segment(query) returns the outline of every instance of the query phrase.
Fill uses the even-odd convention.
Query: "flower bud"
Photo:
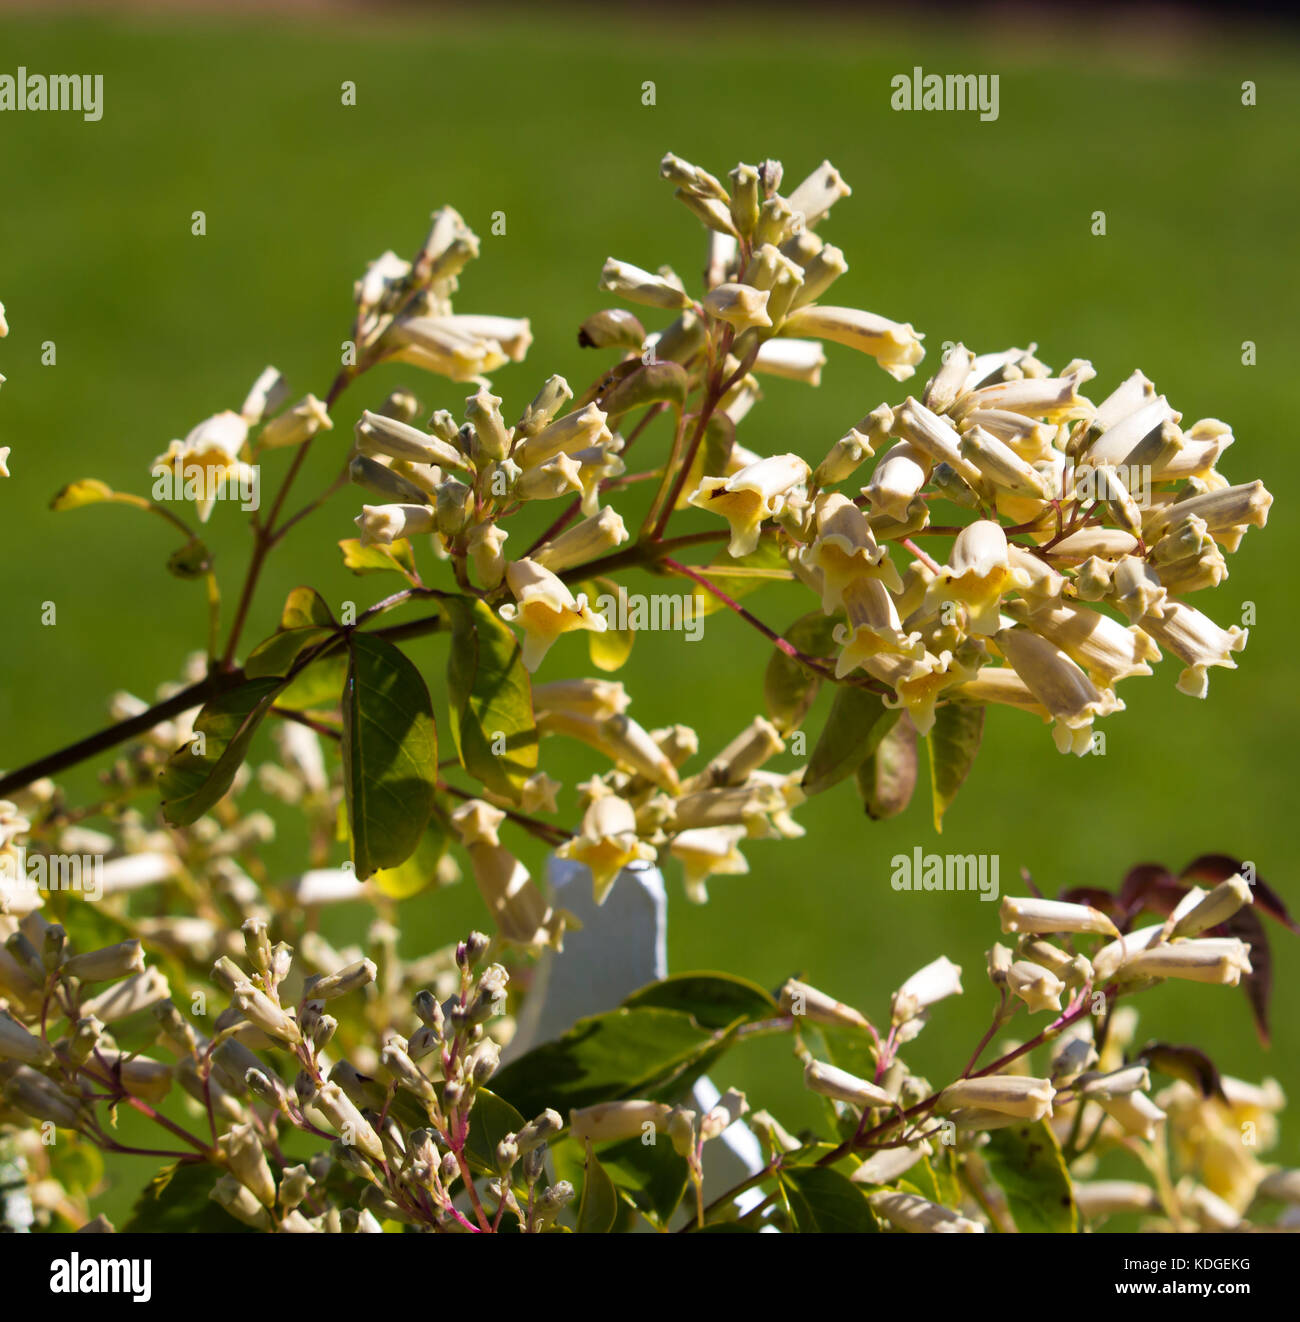
[[[1178,916],[1171,933],[1171,937],[1193,937],[1228,920],[1244,906],[1253,903],[1253,896],[1249,883],[1239,873],[1219,884],[1186,913]]]
[[[1002,1074],[960,1080],[942,1091],[937,1110],[948,1111],[967,1108],[984,1109],[1029,1120],[1038,1120],[1052,1115],[1052,1102],[1055,1091],[1050,1080],[1017,1075]]]
[[[831,1065],[812,1060],[805,1065],[804,1078],[805,1086],[815,1093],[861,1107],[890,1107],[895,1104],[890,1094],[878,1086]]]
[[[116,980],[144,970],[143,948],[139,940],[128,940],[115,945],[71,957],[62,965],[61,974],[89,981],[103,981]]]
[[[811,1022],[860,1030],[869,1029],[868,1020],[859,1012],[809,985],[791,978],[781,988],[779,1002],[782,1014],[806,1017]]]
[[[208,1196],[236,1219],[258,1230],[269,1231],[275,1228],[270,1215],[250,1189],[245,1186],[233,1175],[229,1174],[220,1177]]]

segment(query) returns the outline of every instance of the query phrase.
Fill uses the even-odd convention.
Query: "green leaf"
[[[447,673],[451,732],[462,766],[488,789],[516,800],[523,783],[538,766],[538,738],[533,709],[530,677],[523,665],[519,644],[510,630],[482,600],[449,596],[444,603],[452,618],[452,640]]]
[[[992,1175],[1004,1194],[1017,1229],[1023,1233],[1074,1233],[1078,1228],[1078,1218],[1069,1175],[1057,1140],[1046,1120],[992,1130],[983,1154]]]
[[[773,1017],[780,1012],[775,1000],[758,985],[741,978],[713,972],[677,974],[651,984],[628,997],[623,1004],[630,1009],[649,1006],[691,1014],[702,1027],[716,1030],[725,1029],[738,1021],[755,1022]]]
[[[705,1062],[726,1037],[702,1028],[690,1014],[647,1006],[613,1011],[580,1021],[561,1038],[533,1049],[504,1067],[493,1079],[495,1090],[528,1116],[552,1106],[565,1115],[569,1109],[610,1100],[646,1097],[679,1081],[692,1069]]]
[[[358,877],[364,879],[378,869],[396,867],[416,851],[432,810],[437,778],[436,732],[429,694],[417,668],[393,645],[371,634],[351,634],[348,645],[350,660],[344,691],[342,753],[352,858]]]
[[[604,1147],[601,1158],[602,1164],[613,1180],[622,1197],[653,1223],[661,1226],[667,1223],[680,1203],[689,1183],[689,1167],[687,1161],[678,1154],[670,1142],[643,1143],[638,1137]]]
[[[184,1164],[174,1163],[160,1171],[139,1196],[128,1221],[122,1228],[123,1233],[257,1233],[234,1218],[209,1197],[220,1172],[210,1165],[199,1163]]]
[[[73,482],[63,487],[51,500],[50,509],[59,512],[83,507],[88,505],[115,500],[117,494],[105,483],[98,479],[89,478]]]
[[[817,673],[779,648],[774,648],[766,669],[764,680],[765,701],[769,716],[783,733],[798,728],[811,707],[823,682]],[[803,615],[784,631],[782,636],[800,651],[811,656],[827,656],[834,650],[833,630],[844,618],[838,613],[828,616],[819,610]]]
[[[985,708],[983,704],[949,703],[936,708],[934,728],[926,737],[929,755],[935,831],[941,833],[943,816],[969,773],[980,747],[984,724]]]
[[[276,706],[295,711],[335,708],[339,705],[347,674],[349,658],[346,648],[338,648],[311,662],[292,679],[276,701]]]
[[[256,646],[248,657],[244,667],[245,675],[250,678],[287,675],[305,651],[319,646],[331,637],[335,630],[325,627],[292,627],[273,635]]]
[[[214,555],[201,540],[195,538],[185,544],[170,555],[167,561],[166,566],[169,572],[180,579],[189,581],[202,577],[212,568]]]
[[[168,759],[159,776],[164,817],[172,825],[187,825],[196,820],[225,795],[246,755],[253,735],[283,686],[283,680],[276,678],[258,678],[247,681],[204,705],[195,721],[194,736]],[[201,736],[201,754],[195,752],[196,736]]]
[[[603,632],[587,631],[586,635],[590,659],[597,669],[607,672],[614,672],[621,668],[629,658],[635,641],[635,630],[610,627]],[[619,585],[610,579],[598,579],[581,584],[579,591],[586,594],[594,610],[597,599],[605,592],[617,598]]]
[[[306,586],[299,586],[290,591],[283,609],[280,624],[281,631],[314,626],[332,628],[338,627],[327,602],[313,589]]]
[[[476,1091],[465,1150],[466,1156],[473,1168],[484,1173],[497,1174],[496,1159],[496,1147],[507,1133],[518,1133],[525,1123],[524,1117],[512,1106],[493,1091],[481,1088]]]
[[[612,1180],[594,1153],[589,1140],[586,1146],[586,1159],[584,1165],[584,1179],[576,1226],[577,1233],[609,1233],[613,1226],[619,1210],[619,1198]]]
[[[798,1233],[876,1233],[879,1227],[867,1201],[864,1190],[840,1172],[828,1167],[809,1166],[781,1169],[780,1178]]]
[[[875,820],[883,820],[898,815],[908,806],[915,788],[918,772],[917,733],[909,716],[903,712],[872,754],[856,769],[857,786],[867,814]]]
[[[821,793],[853,773],[877,748],[899,719],[900,710],[886,708],[880,695],[854,685],[837,686],[831,709],[803,776],[802,788],[809,796]]]
[[[355,574],[360,575],[389,571],[401,573],[412,585],[418,585],[420,580],[415,568],[413,552],[408,539],[398,539],[390,545],[377,544],[367,547],[363,547],[359,539],[345,539],[338,542],[343,555],[344,565]]]
[[[446,852],[451,837],[450,824],[436,802],[427,825],[414,852],[404,862],[393,868],[381,869],[374,874],[373,881],[382,893],[396,900],[408,899],[425,891],[435,883],[437,865]]]
[[[698,569],[701,574],[732,599],[738,599],[774,581],[788,581],[794,577],[776,537],[764,536],[754,551],[739,557],[733,557],[725,551],[709,564]],[[695,599],[696,619],[727,608],[714,594],[692,580],[692,589]]]

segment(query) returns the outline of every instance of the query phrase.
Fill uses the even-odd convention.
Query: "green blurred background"
[[[149,461],[204,415],[239,404],[258,370],[272,361],[298,391],[326,389],[349,323],[351,281],[385,248],[411,253],[433,207],[449,201],[483,237],[483,256],[463,276],[458,311],[530,315],[536,340],[527,361],[493,378],[511,415],[552,371],[584,385],[607,359],[576,348],[576,324],[607,301],[595,286],[605,256],[697,273],[703,232],[656,174],[669,149],[721,175],[739,159],[782,158],[791,185],[828,156],[855,188],[821,231],[845,250],[851,269],[834,296],[923,329],[930,350],[916,390],[948,339],[985,351],[1033,341],[1052,366],[1082,355],[1097,366],[1096,399],[1139,366],[1185,415],[1229,420],[1238,439],[1222,467],[1236,482],[1262,477],[1278,499],[1269,529],[1248,536],[1225,584],[1199,600],[1225,626],[1253,601],[1258,619],[1238,672],[1213,671],[1207,703],[1176,693],[1177,660],[1121,688],[1129,710],[1108,721],[1105,758],[1063,759],[1043,726],[1013,711],[993,711],[981,760],[936,838],[924,786],[901,819],[873,825],[848,784],[800,809],[804,839],[748,845],[750,876],[715,879],[707,908],[688,905],[670,874],[673,968],[721,967],[774,987],[796,971],[877,1017],[900,979],[943,952],[966,967],[968,996],[939,1010],[910,1057],[936,1080],[959,1068],[988,1019],[982,954],[997,934],[996,909],[971,895],[895,894],[888,860],[913,848],[999,854],[1006,890],[1024,865],[1044,888],[1116,884],[1129,864],[1221,851],[1249,858],[1294,906],[1294,567],[1300,554],[1289,486],[1300,470],[1290,417],[1300,342],[1294,313],[1300,78],[1291,34],[1184,28],[1170,15],[1150,24],[1052,26],[1041,19],[899,21],[804,9],[797,15],[585,10],[530,16],[493,6],[476,16],[419,10],[296,17],[0,16],[3,71],[103,73],[104,119],[33,113],[0,116],[0,291],[13,331],[0,347],[0,443],[14,447],[0,499],[5,596],[0,653],[0,765],[13,767],[102,725],[105,695],[124,687],[148,697],[204,639],[202,590],[163,571],[174,541],[161,522],[115,507],[52,515],[48,497],[83,475],[147,493]],[[645,634],[623,674],[643,725],[688,721],[711,753],[759,710],[766,645],[726,613],[709,617],[703,643]],[[1241,992],[1172,984],[1144,998],[1144,1035],[1202,1044],[1229,1073],[1275,1076],[1300,1096],[1300,957],[1275,927],[1275,1044],[1262,1054]],[[880,402],[905,396],[870,360],[833,346],[820,390],[773,380],[739,437],[757,451],[796,449],[814,462],[842,430]],[[270,632],[287,589],[302,581],[364,606],[390,590],[384,578],[352,579],[334,549],[362,500],[347,491],[290,536],[267,574],[245,641]],[[749,1043],[715,1073],[794,1127],[815,1117],[785,1040]],[[1000,74],[1000,116],[891,112],[889,79],[912,70]],[[308,497],[337,471],[355,413],[401,382],[459,415],[466,387],[389,369],[348,393],[332,443],[320,444],[294,494]],[[486,920],[470,882],[408,903],[403,933],[412,954]],[[248,554],[242,514],[219,505],[208,530],[231,602]],[[755,612],[779,628],[812,604],[787,587],[751,597]],[[582,638],[558,644],[542,677],[587,671]],[[558,745],[547,755],[571,788],[594,764]],[[298,837],[287,832],[268,855],[288,876],[301,867]],[[427,639],[411,650],[436,680],[446,644]],[[1279,1160],[1300,1161],[1300,1124],[1286,1126]],[[1240,104],[1244,79],[1258,83],[1258,106]],[[356,107],[339,104],[343,80],[357,83]],[[192,211],[206,212],[207,236],[190,235]],[[57,603],[57,626],[40,625],[43,601]],[[41,343],[53,340],[58,365],[41,366]],[[1245,340],[1257,343],[1258,366],[1242,366]],[[506,213],[506,235],[490,235],[492,212]],[[1107,236],[1090,234],[1096,210],[1106,211]],[[656,82],[656,105],[642,106],[643,81]],[[806,727],[820,730],[826,694]],[[89,793],[85,770],[66,784]]]

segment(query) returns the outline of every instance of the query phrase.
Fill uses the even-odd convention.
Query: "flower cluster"
[[[1002,1228],[1008,1209],[993,1199],[972,1207],[950,1207],[890,1186],[949,1149],[965,1161],[971,1187],[982,1191],[989,1170],[981,1153],[994,1131],[1048,1121],[1076,1183],[1073,1199],[1089,1223],[1123,1211],[1154,1215],[1158,1229],[1237,1229],[1256,1198],[1282,1195],[1295,1181],[1253,1156],[1273,1145],[1276,1131],[1253,1137],[1239,1125],[1279,1111],[1284,1102],[1275,1083],[1262,1089],[1219,1075],[1205,1056],[1191,1048],[1152,1043],[1125,1057],[1134,1040],[1137,1012],[1115,1002],[1170,979],[1233,986],[1252,972],[1250,944],[1235,936],[1211,935],[1254,901],[1250,885],[1238,873],[1207,890],[1191,886],[1161,923],[1124,933],[1098,908],[1070,901],[1006,897],[1000,923],[1015,945],[995,944],[988,952],[987,975],[1000,997],[992,1026],[960,1077],[940,1090],[908,1071],[899,1051],[922,1030],[933,1005],[962,991],[960,968],[942,957],[911,976],[893,995],[888,1033],[881,1034],[860,1012],[803,983],[791,980],[782,990],[782,1006],[798,1021],[870,1036],[874,1075],[869,1080],[818,1058],[804,1045],[806,1087],[830,1101],[850,1138],[842,1152],[868,1153],[851,1179],[874,1190],[868,1199],[878,1215],[898,1230],[921,1233],[979,1232]],[[985,1045],[1018,1012],[1052,1015],[1049,1025],[1026,1042],[1007,1045],[994,1063],[977,1069]],[[1108,1152],[1127,1153],[1146,1168],[1147,1181],[1088,1179]],[[1176,1083],[1152,1094],[1152,1070],[1176,1076]],[[1183,1175],[1173,1184],[1164,1175],[1170,1156]],[[1029,1055],[1042,1048],[1043,1070],[1033,1072]],[[1097,942],[1089,955],[1077,948],[1081,939]]]

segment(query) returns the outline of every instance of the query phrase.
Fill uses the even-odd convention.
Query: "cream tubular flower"
[[[1088,749],[1093,719],[1123,709],[1123,703],[1109,690],[1098,690],[1083,670],[1062,651],[1047,640],[1025,628],[1004,629],[994,637],[997,645],[1037,699],[1045,706],[1054,718],[1053,734],[1059,750],[1082,755]]]
[[[612,442],[612,435],[607,424],[607,414],[593,402],[552,421],[517,445],[512,457],[524,469],[536,466],[563,453],[569,453]]]
[[[534,562],[555,573],[583,564],[626,542],[630,538],[622,518],[613,508],[607,507],[597,514],[568,529],[536,550],[531,557]]]
[[[1124,556],[1114,565],[1108,599],[1134,624],[1146,616],[1162,617],[1165,613],[1168,594],[1157,573],[1147,562],[1135,556]]]
[[[898,323],[855,308],[814,305],[794,310],[785,318],[781,333],[799,337],[803,336],[835,342],[871,355],[888,374],[900,381],[912,376],[924,353],[921,336],[908,323]]]
[[[821,575],[823,612],[829,615],[844,605],[843,593],[846,586],[860,576],[879,578],[891,592],[902,593],[902,582],[887,550],[878,544],[866,517],[851,500],[837,492],[818,497],[815,506],[816,538],[799,553],[803,565]]]
[[[644,1137],[647,1124],[657,1133],[666,1124],[672,1108],[668,1104],[644,1100],[626,1100],[598,1104],[570,1110],[570,1136],[580,1144],[588,1141],[595,1143]]]
[[[1225,631],[1201,612],[1181,602],[1172,602],[1160,618],[1153,615],[1143,617],[1141,625],[1159,644],[1167,648],[1188,665],[1177,681],[1178,691],[1203,699],[1208,691],[1207,669],[1213,665],[1235,670],[1236,665],[1230,654],[1244,650],[1249,632],[1234,625]]]
[[[557,499],[574,492],[583,494],[584,488],[581,460],[570,454],[560,453],[538,465],[525,469],[515,483],[514,494],[522,500],[536,500]]]
[[[1133,1092],[1114,1097],[1099,1097],[1094,1100],[1125,1133],[1148,1142],[1155,1140],[1160,1126],[1166,1119],[1165,1112],[1142,1092]]]
[[[1029,897],[1005,896],[1000,905],[1000,920],[1003,933],[1046,935],[1061,933],[1093,933],[1118,937],[1118,930],[1106,915],[1091,906]]]
[[[500,844],[497,831],[506,814],[481,800],[468,800],[452,813],[451,819],[469,855],[480,894],[496,922],[503,940],[523,946],[551,945],[561,950],[566,926],[576,926],[575,920],[566,910],[553,910],[533,883],[526,868]]]
[[[584,595],[575,596],[555,574],[527,558],[509,564],[506,573],[506,580],[517,601],[516,606],[508,603],[500,608],[500,615],[508,622],[517,623],[523,631],[523,663],[530,672],[535,672],[552,645],[561,634],[576,630],[605,631],[608,626],[604,618],[590,609]]]
[[[1251,526],[1258,528],[1266,526],[1273,497],[1260,480],[1249,483],[1224,487],[1184,499],[1155,512],[1144,529],[1149,539],[1176,518],[1194,515],[1202,519],[1211,533]]]
[[[824,219],[836,201],[851,195],[852,191],[839,172],[827,159],[791,191],[787,199],[792,210],[803,213],[806,227],[811,230]]]
[[[1216,419],[1201,419],[1183,434],[1183,447],[1152,466],[1153,479],[1164,481],[1206,476],[1212,470],[1224,451],[1234,443],[1234,437],[1228,425]]]
[[[1025,614],[1025,622],[1036,633],[1058,646],[1087,670],[1095,681],[1105,687],[1113,687],[1119,680],[1136,675],[1149,675],[1153,672],[1147,662],[1160,660],[1160,651],[1146,632],[1136,627],[1125,627],[1110,617],[1062,600]]]
[[[364,505],[362,513],[354,521],[361,530],[362,546],[388,545],[400,539],[433,532],[436,526],[434,511],[429,506],[409,504],[391,504],[379,506]]]
[[[909,442],[903,441],[890,447],[877,462],[867,486],[861,489],[871,505],[874,514],[901,521],[907,517],[909,508],[928,480],[932,465],[929,456]]]
[[[245,419],[232,411],[226,411],[206,419],[191,430],[183,440],[173,440],[167,451],[154,460],[150,470],[158,478],[170,472],[177,492],[188,494],[197,487],[195,503],[200,522],[206,523],[210,517],[219,491],[224,486],[241,487],[254,481],[257,471],[238,457],[247,439],[249,426]]]
[[[857,1077],[842,1069],[811,1059],[805,1066],[804,1077],[805,1086],[815,1093],[863,1108],[893,1107],[894,1100],[889,1093],[875,1084]]]
[[[354,432],[358,452],[369,457],[383,457],[464,470],[469,469],[469,460],[459,449],[445,441],[393,418],[366,410],[357,422]]]
[[[1154,1189],[1138,1182],[1125,1180],[1102,1180],[1098,1181],[1075,1181],[1073,1187],[1075,1200],[1081,1214],[1091,1220],[1114,1214],[1155,1212],[1160,1210],[1159,1199]]]
[[[857,1030],[869,1029],[868,1021],[859,1011],[838,1001],[810,985],[791,978],[781,988],[779,1003],[783,1014],[807,1019],[811,1022]]]
[[[936,704],[943,693],[974,679],[980,670],[978,651],[969,651],[964,643],[956,652],[945,649],[936,654],[927,650],[921,659],[915,660],[886,651],[867,658],[865,670],[894,689],[894,698],[884,698],[887,707],[905,707],[920,735],[928,734],[934,725]]]
[[[924,452],[932,463],[946,463],[967,484],[977,487],[982,483],[982,471],[962,454],[960,436],[948,420],[937,415],[914,398],[910,396],[894,414],[894,429],[915,447]]]
[[[1008,666],[984,666],[974,678],[955,687],[951,693],[954,698],[973,702],[992,703],[1014,707],[1042,717],[1046,721],[1050,721],[1051,715],[1036,698],[1018,674]]]
[[[1001,598],[1005,592],[1029,586],[1030,578],[1026,571],[1012,567],[1005,532],[1000,524],[990,520],[979,520],[965,527],[955,540],[947,565],[930,586],[927,596],[930,603],[947,599],[958,601],[968,608],[967,628],[970,632],[987,636],[998,632]]]
[[[1007,986],[1014,995],[1024,1002],[1030,1013],[1049,1010],[1059,1013],[1061,1009],[1060,997],[1066,985],[1050,970],[1028,960],[1018,960],[1013,962],[1007,972]]]
[[[1058,422],[1091,415],[1092,404],[1077,393],[1077,386],[1087,377],[1081,374],[1054,378],[1028,378],[1004,381],[975,390],[966,395],[954,412],[963,417],[976,409],[990,409],[1003,410]]]
[[[947,1111],[970,1108],[990,1111],[1027,1120],[1037,1120],[1051,1117],[1055,1091],[1050,1080],[1021,1075],[1001,1074],[959,1080],[942,1091],[936,1110]]]
[[[1253,894],[1250,886],[1243,876],[1237,874],[1221,883],[1184,913],[1177,915],[1170,934],[1172,938],[1197,936],[1208,929],[1216,926],[1230,918],[1243,907],[1253,903]]]
[[[893,597],[880,579],[862,574],[844,587],[840,596],[848,621],[847,625],[835,625],[833,639],[842,648],[836,659],[836,678],[840,679],[883,653],[900,657],[912,662],[919,662],[926,656],[926,649],[918,633],[904,634]]]
[[[1249,958],[1250,946],[1236,938],[1202,938],[1163,945],[1155,945],[1134,955],[1123,964],[1121,971],[1125,977],[1138,978],[1143,977],[1174,978],[1217,985],[1237,986],[1242,975],[1253,972]]]
[[[467,536],[467,551],[469,560],[474,568],[476,578],[482,587],[489,590],[498,587],[505,575],[506,561],[502,548],[509,535],[494,523],[482,523],[474,526]]]
[[[705,478],[689,499],[689,504],[723,515],[731,526],[731,537],[728,549],[733,558],[749,554],[757,547],[763,520],[781,513],[795,490],[807,482],[811,469],[803,459],[793,454],[781,454],[748,465],[727,478]]]
[[[1133,555],[1141,550],[1139,539],[1133,534],[1120,528],[1090,527],[1081,529],[1066,537],[1053,548],[1053,558],[1058,564],[1079,565],[1094,556],[1107,560],[1118,560],[1122,557]]]
[[[767,311],[769,291],[756,289],[740,283],[724,283],[709,292],[702,301],[703,308],[710,315],[732,326],[738,334],[752,328],[770,328],[773,322]]]
[[[407,363],[457,382],[470,382],[510,361],[511,357],[497,339],[476,334],[463,324],[467,319],[450,316],[421,316],[399,318],[385,334],[385,342],[391,341],[395,347],[389,356],[392,360]],[[517,345],[528,337],[527,320],[520,323],[522,329],[515,339]]]
[[[297,446],[311,439],[321,431],[332,429],[333,423],[323,403],[313,394],[309,394],[291,408],[266,424],[258,437],[258,445],[264,448],[277,448]]]
[[[1052,498],[1053,493],[1043,475],[1017,454],[1015,450],[992,434],[976,425],[962,433],[960,444],[960,455],[978,471],[988,484],[1003,491],[1030,499],[1047,500]]]
[[[611,292],[634,303],[670,310],[681,310],[692,306],[692,300],[674,279],[646,271],[629,263],[619,261],[611,257],[605,261],[598,287],[603,291]]]
[[[907,1233],[931,1234],[938,1233],[984,1233],[984,1226],[941,1205],[927,1200],[917,1194],[883,1191],[868,1196],[872,1209],[898,1230]]]
[[[598,906],[603,903],[620,872],[632,862],[654,860],[656,853],[655,848],[637,837],[635,812],[627,801],[613,794],[607,794],[595,799],[586,809],[579,833],[558,847],[555,855],[586,865],[592,873],[594,897]]]
[[[891,1008],[893,1024],[900,1024],[916,1018],[933,1004],[950,996],[962,994],[961,968],[946,957],[940,957],[925,966],[905,980],[892,997]]]
[[[532,342],[532,337],[529,319],[483,314],[456,314],[443,319],[444,323],[456,332],[499,346],[510,362],[522,362]]]
[[[796,381],[818,387],[826,358],[821,344],[818,340],[775,338],[762,342],[753,364],[753,371],[757,374],[768,375]]]
[[[1087,450],[1087,462],[1093,465],[1130,463],[1134,451],[1153,434],[1163,436],[1167,428],[1172,442],[1181,436],[1176,424],[1180,416],[1169,404],[1163,395],[1149,400],[1104,430]]]
[[[602,721],[623,714],[631,701],[622,682],[598,678],[579,678],[537,684],[533,688],[534,709],[539,717],[545,713],[553,712],[564,715],[578,715]]]
[[[1126,934],[1110,942],[1097,951],[1092,960],[1095,980],[1099,983],[1109,980],[1136,954],[1158,943],[1165,935],[1164,924],[1156,924]]]
[[[713,875],[742,875],[749,872],[749,864],[737,846],[746,833],[743,826],[721,826],[682,830],[674,836],[669,846],[669,853],[683,864],[685,890],[688,899],[695,903],[707,902],[706,880]]]

